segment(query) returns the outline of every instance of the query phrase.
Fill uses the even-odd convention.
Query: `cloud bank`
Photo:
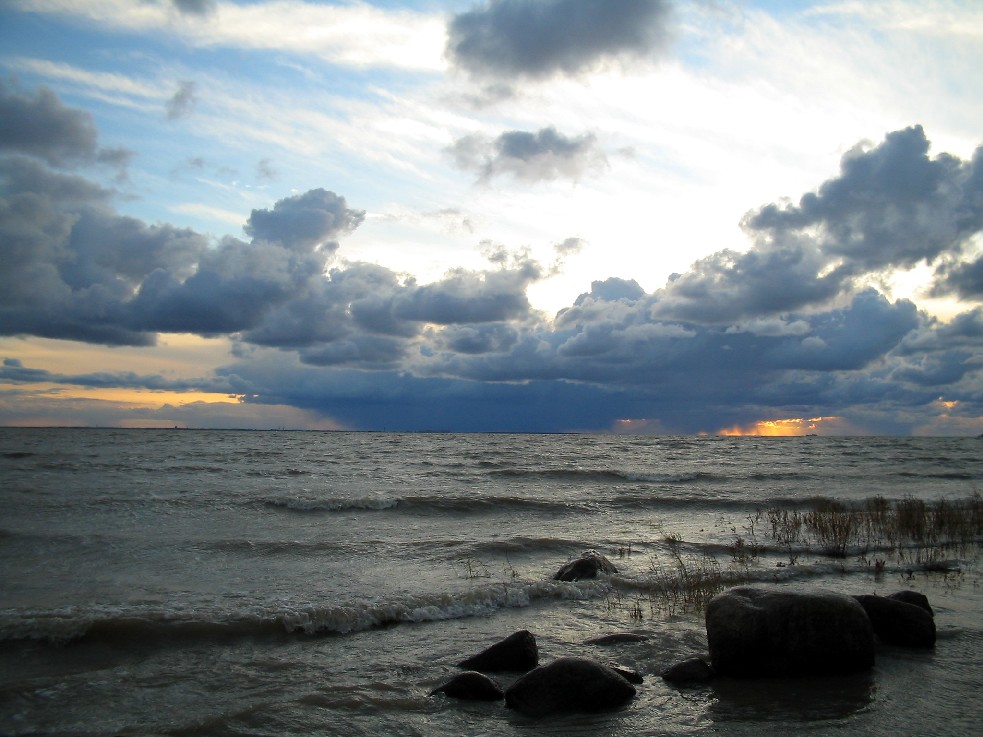
[[[452,269],[428,284],[380,265],[343,260],[344,240],[361,226],[367,214],[324,187],[285,197],[246,216],[241,236],[213,237],[165,223],[149,224],[116,211],[113,193],[72,171],[82,164],[97,164],[100,150],[90,118],[65,107],[52,92],[2,89],[0,107],[12,120],[0,161],[0,261],[0,333],[111,345],[152,346],[162,332],[228,337],[236,345],[233,360],[212,375],[191,381],[128,373],[54,374],[6,361],[0,379],[17,385],[52,384],[224,392],[248,404],[295,408],[351,428],[548,431],[609,429],[627,417],[672,432],[711,431],[768,417],[847,417],[852,427],[869,432],[910,432],[983,417],[983,310],[975,305],[947,324],[930,317],[909,300],[892,300],[877,285],[885,274],[923,264],[935,270],[934,292],[978,300],[981,292],[979,241],[983,225],[983,147],[968,160],[932,150],[920,125],[888,133],[881,142],[860,144],[843,157],[838,173],[795,201],[764,204],[744,216],[748,250],[714,252],[649,294],[631,279],[602,275],[568,307],[551,317],[532,309],[526,292],[552,272],[523,251],[489,250],[484,269]],[[580,161],[596,153],[593,137],[568,138],[550,129],[481,142],[470,166],[486,176],[505,173],[535,181],[561,175],[560,161]],[[574,255],[582,243],[573,236],[557,245],[557,254]],[[34,123],[29,131],[19,121],[27,114]],[[940,411],[953,421],[939,425]]]

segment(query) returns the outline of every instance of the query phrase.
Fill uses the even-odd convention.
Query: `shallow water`
[[[983,479],[979,439],[677,438],[593,436],[429,435],[128,430],[0,429],[0,571],[0,734],[330,735],[335,734],[754,734],[804,731],[814,734],[976,734],[983,712],[976,699],[983,682],[983,602],[974,553],[949,554],[949,571],[931,573],[893,557],[878,576],[866,558],[832,559],[804,550],[793,567],[773,542],[751,562],[732,559],[736,537],[769,543],[757,512],[777,505],[805,509],[816,496],[858,502],[869,497],[966,500]],[[672,560],[667,535],[688,562],[709,549],[722,576],[763,585],[884,593],[912,587],[929,595],[941,637],[930,653],[881,648],[874,671],[847,679],[736,682],[721,680],[694,690],[671,687],[657,676],[663,668],[707,648],[701,614],[667,606],[652,595],[655,572]],[[615,713],[530,720],[495,704],[462,703],[426,694],[456,672],[456,662],[521,628],[535,633],[543,662],[559,655],[585,655],[622,663],[646,676],[633,703]],[[565,583],[550,579],[561,564],[591,547],[612,558],[620,573],[587,582]],[[626,630],[644,632],[650,640],[604,647],[583,644],[590,637]]]

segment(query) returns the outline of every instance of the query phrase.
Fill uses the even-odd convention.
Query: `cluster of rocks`
[[[718,676],[743,678],[769,676],[848,674],[873,667],[876,641],[901,647],[932,648],[936,638],[934,614],[926,596],[907,590],[888,596],[862,595],[854,596],[826,591],[798,592],[738,586],[712,598],[705,613],[709,653],[677,663],[660,674],[670,684],[704,683]],[[457,664],[465,670],[431,692],[461,699],[494,701],[503,699],[508,707],[534,717],[556,712],[588,712],[618,709],[632,700],[643,677],[629,669],[583,657],[561,657],[541,666],[535,637],[524,629]],[[563,566],[553,579],[571,581],[617,572],[615,566],[596,551],[589,551]],[[642,635],[621,633],[588,640],[588,644],[602,645],[647,639]],[[488,673],[523,673],[504,690]]]
[[[464,671],[431,692],[430,696],[441,693],[454,698],[491,701],[503,699],[508,707],[533,717],[556,712],[585,711],[601,711],[617,708],[629,702],[636,694],[635,683],[642,683],[642,677],[630,669],[605,664],[589,658],[577,657],[560,657],[545,665],[539,665],[538,647],[534,635],[526,630],[521,630],[458,664]],[[505,689],[489,676],[489,672],[516,672],[525,673]]]
[[[689,671],[677,672],[670,668],[664,676],[669,681],[699,680],[718,675],[738,677],[847,674],[871,668],[874,664],[875,646],[878,641],[895,646],[922,648],[934,648],[936,637],[934,614],[925,595],[906,590],[889,596],[862,595],[856,596],[825,591],[805,592],[780,591],[749,587],[738,587],[719,594],[710,601],[705,614],[710,659],[705,668],[695,671],[703,677],[692,679]]]

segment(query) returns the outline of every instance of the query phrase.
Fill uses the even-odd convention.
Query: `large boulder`
[[[525,672],[535,667],[538,663],[538,647],[534,636],[528,630],[520,630],[501,641],[497,642],[481,652],[459,663],[459,667],[477,671],[490,672],[510,671]]]
[[[712,599],[706,608],[706,627],[712,668],[717,674],[744,677],[807,674],[844,674],[871,668],[874,662],[874,638],[871,622],[863,608],[854,597],[831,592],[800,593],[739,587],[719,594]]]
[[[564,657],[528,672],[505,691],[506,706],[527,715],[540,716],[553,713],[592,712],[616,709],[629,702],[636,695],[636,689],[628,680],[612,668],[591,659],[575,657]]]
[[[872,595],[857,595],[856,599],[866,612],[872,624],[875,635],[884,643],[906,647],[925,648],[934,647],[936,640],[936,627],[933,616],[920,605],[895,598]]]
[[[930,615],[934,617],[934,612],[929,602],[928,598],[924,594],[910,590],[903,590],[889,595],[888,594],[887,598],[901,601],[918,606],[927,611]]]
[[[564,564],[554,576],[554,580],[567,581],[575,581],[583,579],[596,578],[599,572],[610,573],[617,573],[617,568],[606,558],[595,550],[589,550],[582,553],[580,557]]]
[[[456,675],[452,679],[430,692],[431,696],[441,693],[454,698],[465,700],[496,701],[503,698],[504,692],[496,682],[484,674],[474,671],[467,671]]]

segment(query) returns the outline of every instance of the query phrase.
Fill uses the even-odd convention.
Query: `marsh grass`
[[[649,599],[650,610],[672,616],[676,614],[703,610],[708,602],[724,588],[724,577],[717,559],[705,550],[697,554],[684,554],[679,545],[670,545],[665,556],[653,556],[651,564],[652,586]]]
[[[907,497],[892,502],[881,496],[872,497],[857,505],[823,499],[817,500],[812,509],[804,511],[775,508],[767,512],[772,538],[781,548],[788,551],[791,563],[797,546],[815,547],[822,555],[843,559],[853,552],[865,557],[871,551],[896,551],[901,557],[909,549],[921,560],[930,563],[946,553],[966,551],[978,545],[983,538],[983,497],[977,492],[967,499],[960,500],[940,499],[933,502]]]
[[[747,524],[730,527],[736,539],[728,548],[732,561],[724,571],[708,544],[684,540],[677,533],[664,534],[651,558],[647,573],[630,582],[623,580],[619,585],[632,592],[626,596],[616,590],[607,597],[608,609],[620,611],[633,621],[643,620],[643,613],[668,617],[702,611],[713,597],[726,587],[756,580],[770,580],[772,565],[783,568],[817,556],[837,558],[841,573],[851,572],[846,558],[855,553],[863,567],[878,576],[887,572],[889,560],[897,563],[896,572],[908,581],[919,571],[939,577],[944,586],[959,587],[965,579],[965,571],[954,557],[976,560],[983,542],[983,497],[977,492],[967,499],[926,501],[908,497],[893,501],[878,496],[853,504],[826,499],[815,500],[810,508],[775,508],[745,516]],[[777,544],[772,547],[759,542],[759,531],[762,538],[770,537]],[[774,553],[780,553],[787,561],[774,562]]]

